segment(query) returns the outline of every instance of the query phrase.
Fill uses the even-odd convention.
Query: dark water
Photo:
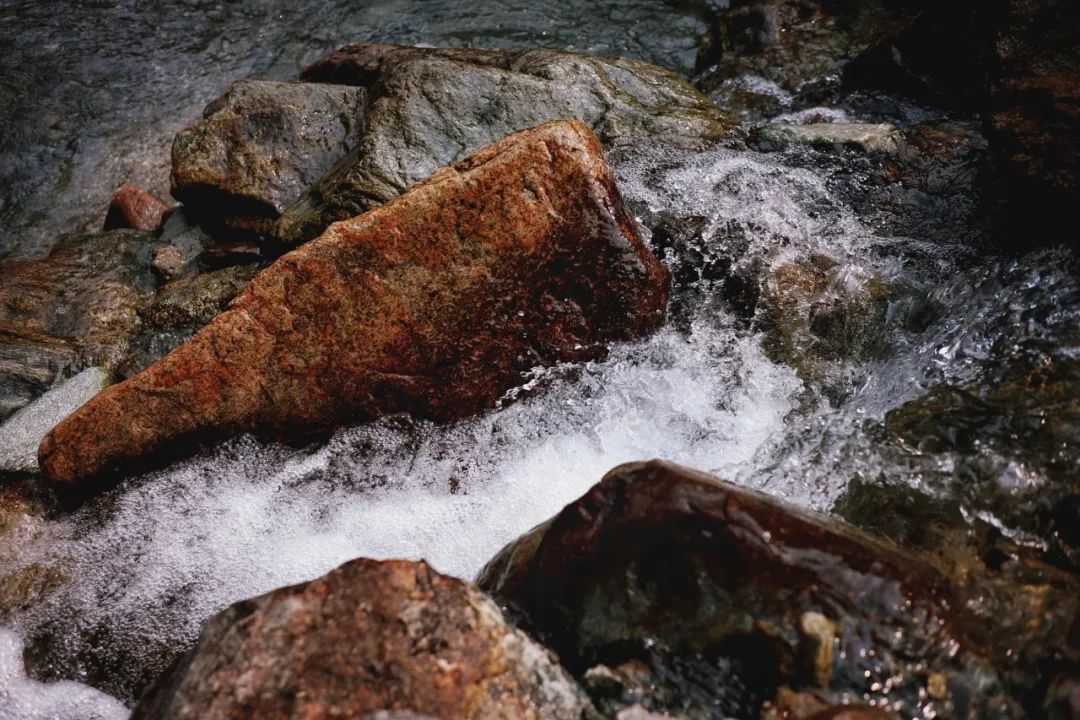
[[[600,54],[631,56],[684,71],[693,67],[698,39],[705,30],[705,3],[623,2],[498,2],[460,3],[452,0],[360,2],[329,1],[298,3],[275,1],[232,3],[201,0],[162,2],[34,2],[10,0],[0,4],[0,255],[36,255],[48,250],[58,234],[102,221],[111,192],[128,180],[167,194],[169,149],[173,135],[193,120],[229,84],[244,77],[289,78],[314,59],[346,42],[370,41],[497,48],[556,47]]]

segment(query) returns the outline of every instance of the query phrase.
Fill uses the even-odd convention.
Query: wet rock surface
[[[605,341],[642,335],[663,322],[668,292],[668,273],[645,247],[623,205],[596,137],[578,123],[554,123],[514,135],[435,175],[393,204],[332,228],[316,242],[286,256],[262,274],[200,334],[147,371],[108,390],[59,425],[41,444],[42,469],[50,482],[88,492],[120,466],[149,459],[192,442],[248,431],[289,440],[343,423],[402,411],[437,419],[458,418],[490,407],[533,366],[602,356]]]
[[[390,200],[443,165],[449,164],[509,133],[552,120],[577,119],[591,128],[606,145],[645,137],[698,146],[730,136],[735,123],[685,81],[666,69],[633,60],[604,58],[550,50],[534,50],[515,53],[376,45],[348,46],[309,67],[301,77],[308,80],[356,84],[367,90],[369,96],[361,142],[353,154],[336,166],[277,221],[275,237],[289,247],[318,235],[331,222],[350,217]]]
[[[1068,2],[1012,0],[994,4],[960,2],[931,6],[866,50],[845,72],[848,86],[881,89],[952,110],[980,114],[998,166],[1010,193],[1011,222],[1038,223],[1039,232],[1055,234],[1054,229],[1077,194],[1078,159],[1076,150],[1080,124],[1075,109],[1080,92],[1080,54],[1074,41],[1080,26],[1080,12]]]
[[[947,688],[940,709],[959,716],[1021,712],[1021,703],[1038,694],[1040,664],[1077,657],[1068,640],[1069,611],[1024,637],[1001,637],[972,612],[964,591],[931,563],[824,518],[784,508],[771,499],[678,466],[654,462],[617,467],[588,493],[545,524],[503,550],[482,572],[477,584],[517,613],[526,627],[550,644],[573,673],[588,675],[598,663],[611,667],[637,663],[646,678],[646,700],[657,710],[674,709],[694,717],[756,717],[760,705],[783,683],[885,702],[902,714],[917,713],[931,686]],[[1017,617],[1042,618],[1041,603],[1048,597],[1075,606],[1070,580],[1059,586],[1048,585],[1013,603],[1012,614],[1000,616],[1006,627]],[[744,686],[728,685],[726,698],[712,685],[733,663]]]
[[[699,56],[698,67],[704,72],[695,83],[715,101],[743,120],[754,121],[779,114],[835,101],[840,95],[842,74],[847,64],[889,28],[900,26],[917,3],[892,2],[821,2],[814,0],[736,0],[727,9],[717,12],[708,43]]]
[[[206,107],[202,121],[176,135],[172,150],[172,193],[193,217],[236,230],[266,235],[281,212],[356,144],[363,115],[365,92],[361,89],[332,85],[251,80],[235,83],[225,94]]]
[[[0,263],[0,408],[8,414],[44,392],[55,383],[91,365],[113,370],[122,360],[140,326],[139,309],[151,298],[157,285],[149,266],[156,242],[152,234],[129,230],[118,230],[104,233],[71,235],[63,238],[49,256],[36,260],[10,260]]]
[[[113,382],[111,375],[101,368],[91,367],[51,389],[15,413],[0,425],[0,480],[6,475],[35,474],[38,470],[37,449],[45,435],[56,424]]]
[[[348,563],[321,578],[234,605],[208,621],[195,648],[140,703],[132,717],[140,719],[306,717],[414,717],[574,719],[583,717],[589,701],[550,653],[505,621],[494,603],[465,582],[440,575],[421,562],[360,560]]]

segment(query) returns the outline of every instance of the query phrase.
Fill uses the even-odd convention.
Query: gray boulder
[[[607,147],[645,137],[681,145],[702,145],[727,137],[736,125],[704,96],[670,71],[639,61],[593,57],[575,53],[550,50],[507,52],[415,48],[383,45],[350,45],[307,68],[302,77],[306,80],[356,84],[369,90],[362,140],[357,147],[280,217],[274,236],[285,245],[295,245],[315,237],[330,223],[360,214],[401,194],[409,185],[512,132],[557,119],[577,119],[590,127]]]
[[[268,233],[279,213],[356,144],[365,94],[360,88],[319,84],[263,81],[239,81],[205,109],[203,119],[177,135],[172,148],[172,194],[184,203],[187,213],[210,224],[221,223],[233,230]]]

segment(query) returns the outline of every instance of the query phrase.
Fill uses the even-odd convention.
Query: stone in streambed
[[[196,647],[140,701],[132,720],[180,720],[213,717],[243,718],[294,717],[309,720],[343,717],[410,718],[427,715],[443,718],[528,718],[534,720],[578,720],[588,709],[588,700],[550,653],[507,623],[495,604],[468,583],[437,574],[423,562],[359,560],[346,564],[319,579],[240,602],[206,622]]]
[[[264,81],[240,81],[206,108],[202,120],[177,135],[172,147],[172,193],[192,216],[215,225],[220,223],[233,230],[262,234],[268,233],[279,214],[356,144],[363,112],[364,90],[352,87],[318,84]]]
[[[136,230],[155,231],[161,226],[163,217],[169,207],[148,189],[128,184],[120,187],[113,196],[108,209],[103,230],[131,228]]]
[[[1014,651],[1039,635],[1052,656],[1068,629],[1069,613],[1051,616],[1035,607],[1027,619],[1048,623],[1020,640],[998,637],[983,618],[968,615],[966,599],[932,563],[827,518],[791,509],[767,497],[675,465],[655,461],[617,467],[583,497],[503,551],[482,571],[477,584],[523,619],[524,627],[551,646],[575,675],[587,677],[596,665],[645,667],[652,680],[635,684],[650,689],[644,700],[651,710],[679,709],[747,716],[782,685],[818,688],[829,703],[848,693],[897,704],[907,717],[918,714],[932,672],[945,677],[950,697],[943,706],[960,715],[1018,711],[1017,700],[1004,691],[1005,682],[1038,668],[1038,656]],[[727,672],[732,679],[715,687],[700,681]],[[1059,602],[1068,595],[1051,594]]]
[[[275,228],[275,238],[292,247],[317,235],[329,224],[385,203],[441,166],[449,164],[511,132],[559,119],[577,119],[590,127],[606,146],[645,138],[683,145],[703,145],[729,136],[736,124],[684,80],[667,70],[635,60],[606,58],[553,50],[506,52],[353,44],[310,66],[302,76],[308,80],[357,84],[369,90],[363,135],[357,148],[282,215]]]
[[[277,260],[199,334],[148,370],[105,391],[58,426],[43,442],[39,453],[45,478],[58,485],[89,493],[114,481],[117,468],[163,459],[166,452],[244,432],[291,440],[347,423],[399,412],[440,420],[459,418],[491,407],[534,366],[601,357],[608,341],[641,336],[664,322],[669,276],[643,243],[619,195],[597,138],[577,122],[556,122],[512,135],[437,174],[390,204],[328,229],[322,237]]]

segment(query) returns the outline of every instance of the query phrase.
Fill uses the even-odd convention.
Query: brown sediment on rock
[[[577,122],[556,122],[515,134],[439,172],[392,203],[328,229],[323,236],[276,261],[199,334],[146,371],[103,392],[54,429],[41,445],[40,458],[46,480],[87,493],[105,486],[118,469],[167,457],[199,442],[215,442],[235,433],[251,432],[290,441],[349,422],[400,412],[438,420],[457,419],[494,406],[505,392],[520,382],[522,372],[539,365],[601,357],[607,341],[637,337],[663,323],[669,286],[667,270],[648,252],[623,204],[597,138]]]

